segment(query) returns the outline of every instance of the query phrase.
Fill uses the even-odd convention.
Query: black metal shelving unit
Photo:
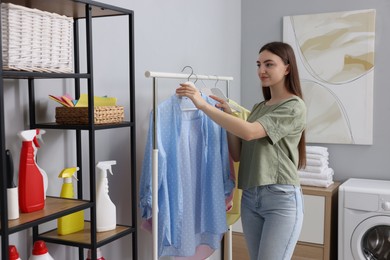
[[[136,143],[135,122],[135,73],[134,42],[134,11],[93,1],[83,0],[9,0],[5,2],[67,16],[74,18],[74,73],[46,73],[0,70],[0,169],[2,173],[0,180],[0,211],[1,259],[8,259],[9,235],[29,228],[33,228],[33,240],[43,240],[47,242],[77,247],[79,248],[79,260],[84,259],[84,249],[92,249],[92,259],[96,259],[96,249],[102,246],[128,235],[132,235],[132,259],[138,259],[137,243],[137,207],[135,202],[136,198],[136,168],[135,147]],[[80,169],[78,175],[77,200],[52,197],[47,197],[44,209],[37,212],[22,214],[18,220],[8,220],[7,211],[7,198],[6,185],[7,181],[5,159],[6,142],[5,137],[4,99],[3,79],[19,79],[28,81],[29,109],[29,121],[31,129],[57,129],[75,131],[76,139],[77,164]],[[93,19],[101,17],[111,17],[114,16],[128,16],[129,54],[129,102],[130,120],[119,124],[105,125],[95,125],[93,109],[94,103],[94,84],[92,42],[92,33]],[[128,128],[130,141],[131,179],[131,188],[130,195],[132,200],[131,225],[118,224],[115,230],[107,232],[97,233],[96,228],[96,207],[95,146],[95,131],[110,129],[114,132],[116,128]],[[36,119],[35,84],[36,79],[67,79],[74,79],[76,99],[80,96],[80,80],[85,79],[87,83],[89,110],[89,125],[60,125],[52,122],[44,123],[38,123]],[[90,210],[90,222],[86,220],[83,239],[73,234],[58,237],[56,230],[40,233],[38,225],[81,210]],[[87,72],[80,74],[79,25],[79,20],[85,20]],[[82,144],[81,135],[82,131],[88,131],[89,173],[83,173],[82,160]],[[90,197],[88,201],[83,199],[83,174],[89,174],[89,181]],[[0,67],[2,67],[2,49],[0,43]],[[61,210],[56,210],[56,205],[61,205]]]

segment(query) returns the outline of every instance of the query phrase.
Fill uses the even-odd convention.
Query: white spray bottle
[[[108,194],[109,190],[108,191],[108,187],[107,170],[113,175],[111,167],[112,165],[116,165],[116,161],[106,161],[98,162],[96,166],[97,175],[96,184],[96,214],[97,228],[97,232],[102,232],[116,229],[116,206],[111,200]]]

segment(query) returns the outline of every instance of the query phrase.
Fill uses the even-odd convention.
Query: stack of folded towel
[[[333,169],[329,167],[329,155],[327,147],[317,146],[306,146],[306,159],[307,157],[306,167],[298,170],[301,185],[305,185],[321,187],[329,187],[333,182],[333,177],[334,173]]]

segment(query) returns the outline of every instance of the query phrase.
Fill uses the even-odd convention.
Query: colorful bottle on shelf
[[[8,250],[9,254],[9,260],[21,260],[21,257],[20,259],[19,254],[15,245],[9,245],[8,249],[10,250]]]
[[[36,135],[33,140],[34,154],[34,159],[36,163],[37,151],[39,147],[40,149],[40,145],[38,141],[39,140],[43,143],[42,135],[46,133],[46,131],[41,129],[36,129]],[[44,184],[44,199],[46,199],[46,193],[48,186],[48,177],[46,172],[37,164],[37,166],[42,175]]]
[[[29,260],[54,260],[54,258],[50,255],[46,246],[45,242],[41,240],[36,240],[38,241],[35,241],[32,252],[32,254],[29,258]]]
[[[102,232],[112,230],[116,228],[116,207],[110,198],[108,193],[109,189],[107,175],[107,170],[113,175],[112,171],[111,166],[116,164],[116,161],[102,161],[97,163],[96,167],[97,173],[96,186],[97,184],[96,191],[96,224],[97,232]]]
[[[100,260],[105,260],[105,259],[102,255],[100,248],[95,249],[97,250],[97,258],[95,259]],[[91,248],[90,250],[89,248],[88,253],[86,260],[90,260],[92,259],[91,254]]]
[[[84,229],[84,211],[80,211],[73,213],[57,219],[57,231],[59,235],[66,235],[80,231]],[[72,168],[66,168],[62,170],[58,177],[63,179],[63,183],[60,195],[61,198],[74,198],[74,189],[73,187],[72,178],[78,179],[73,175],[80,169],[77,167]]]
[[[6,150],[6,163],[7,185],[7,199],[8,219],[10,220],[14,220],[19,218],[20,217],[19,210],[19,204],[18,187],[15,185],[14,180],[14,171],[12,155],[10,151],[11,150]]]
[[[43,176],[36,163],[35,158],[34,146],[33,142],[37,144],[36,138],[37,132],[40,130],[33,129],[31,130],[20,131],[19,135],[22,140],[22,146],[20,155],[19,170],[19,205],[21,212],[28,213],[40,210],[44,208],[44,180]]]

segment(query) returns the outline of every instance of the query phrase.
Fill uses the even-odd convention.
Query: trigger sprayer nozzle
[[[72,178],[72,177],[76,179],[77,181],[78,179],[74,175],[79,169],[79,167],[72,167],[70,168],[66,168],[62,170],[58,177],[61,178]]]
[[[114,160],[111,161],[102,161],[97,163],[96,167],[101,170],[101,173],[106,173],[106,171],[109,171],[112,176],[113,174],[111,165],[116,165],[116,161]]]

